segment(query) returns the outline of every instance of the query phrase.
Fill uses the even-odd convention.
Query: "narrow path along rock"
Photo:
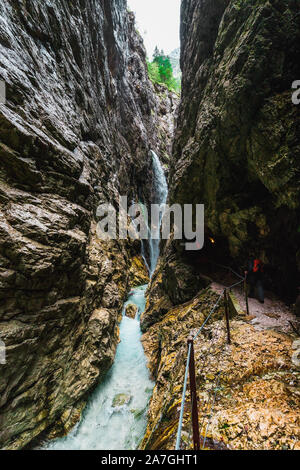
[[[293,333],[293,330],[289,322],[297,323],[297,318],[291,309],[273,294],[266,292],[265,302],[262,305],[256,298],[248,298],[250,316],[245,319],[251,323],[255,328],[256,330],[273,329],[287,333]],[[246,316],[246,306],[244,292],[239,288],[232,288],[231,293],[234,300],[238,303],[240,312]],[[215,282],[212,284],[212,288],[216,293],[221,293],[226,286]]]
[[[253,325],[247,320],[243,308],[230,320],[231,332],[231,345],[226,345],[226,333],[223,303],[216,311],[212,319],[208,322],[195,343],[195,356],[197,389],[199,400],[199,419],[202,441],[207,434],[208,444],[222,442],[228,449],[293,449],[300,440],[300,398],[299,393],[300,373],[293,361],[293,336],[285,333],[287,319],[290,315],[279,302],[280,316],[281,320],[265,316],[267,324]],[[149,449],[173,449],[175,444],[187,351],[187,338],[197,332],[224,288],[221,284],[213,283],[211,288],[201,291],[190,302],[171,308],[161,321],[150,327],[144,335],[143,340],[150,361],[149,368],[156,378],[156,384],[150,404],[149,421],[142,448]],[[190,395],[188,390],[184,415],[182,449],[190,449],[191,442],[187,439],[191,432]],[[211,405],[211,397],[216,393],[213,415],[210,423]],[[277,327],[276,331],[270,327],[269,321],[276,322]],[[272,300],[272,309],[276,310],[276,302]],[[219,377],[219,385],[216,389],[216,378]]]

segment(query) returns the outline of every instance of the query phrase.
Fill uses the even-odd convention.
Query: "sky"
[[[163,49],[166,54],[168,54],[179,47],[180,47],[179,30],[180,20],[180,8],[181,0],[127,0],[129,9],[136,13],[137,28],[142,35],[144,40],[148,56],[151,60],[156,44],[160,50]]]

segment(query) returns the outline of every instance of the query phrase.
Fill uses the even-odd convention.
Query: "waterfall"
[[[146,302],[145,294],[147,285],[132,289],[128,299],[123,308],[123,317],[120,327],[120,342],[118,346],[114,363],[104,380],[89,397],[88,403],[78,424],[67,436],[47,443],[44,448],[54,450],[136,450],[146,430],[148,404],[154,385],[150,378],[145,355],[141,341],[140,316],[144,311]],[[153,186],[153,203],[160,204],[166,204],[168,191],[166,179],[161,165],[158,156],[152,151],[154,181]],[[151,276],[154,271],[159,257],[160,227],[163,214],[160,214],[158,227],[151,233],[148,228],[149,237],[150,263],[148,269]],[[133,304],[138,307],[138,313],[135,319],[125,317],[126,305]],[[145,258],[145,246],[142,244],[142,251]]]
[[[166,177],[160,161],[157,155],[154,151],[151,151],[152,156],[153,168],[153,203],[161,205],[166,204],[168,193],[168,187]],[[149,240],[150,250],[150,277],[152,276],[156,268],[160,252],[160,231],[163,214],[163,212],[160,212],[159,225],[153,229]]]

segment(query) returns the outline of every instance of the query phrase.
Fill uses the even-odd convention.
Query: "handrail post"
[[[225,316],[227,332],[227,343],[230,344],[231,344],[230,326],[229,313],[228,296],[227,290],[225,288],[224,293],[224,300],[225,312]]]
[[[194,348],[194,340],[190,337],[188,340],[188,345],[190,345],[191,351],[189,365],[190,387],[191,396],[192,412],[193,437],[194,450],[200,450],[200,439],[199,430],[198,407],[197,399],[196,382],[195,369]]]
[[[244,291],[245,295],[246,307],[247,314],[249,317],[249,309],[248,296],[247,279],[247,275],[245,275],[244,284]]]

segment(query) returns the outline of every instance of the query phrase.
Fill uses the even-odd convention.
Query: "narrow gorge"
[[[5,347],[5,361],[0,359],[0,448],[6,450],[33,449],[174,450],[179,440],[181,450],[193,449],[191,418],[192,397],[188,388],[183,406],[184,380],[189,337],[195,337],[195,366],[201,447],[206,449],[281,450],[300,449],[300,328],[299,315],[300,257],[300,130],[299,106],[292,103],[292,83],[300,79],[300,21],[298,0],[181,0],[181,54],[182,88],[181,97],[169,88],[150,79],[144,42],[126,0],[8,0],[0,4],[0,80],[5,83],[6,99],[0,103],[0,347]],[[173,225],[169,238],[160,240],[162,213],[153,233],[147,224],[147,239],[121,238],[105,240],[98,237],[99,205],[108,204],[119,214],[120,196],[137,205],[143,219],[153,204],[205,205],[204,248],[186,251],[186,238],[177,239]],[[253,256],[262,260],[264,266],[265,304],[249,297],[247,309],[243,281],[248,259]],[[229,296],[231,344],[226,343],[224,288]]]

